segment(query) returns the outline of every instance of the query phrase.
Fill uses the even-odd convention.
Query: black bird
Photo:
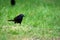
[[[15,4],[15,0],[11,0],[11,5],[14,6]]]
[[[13,21],[15,23],[20,23],[20,25],[22,21],[24,16],[25,15],[21,14],[19,15],[12,20],[7,20],[9,21]]]

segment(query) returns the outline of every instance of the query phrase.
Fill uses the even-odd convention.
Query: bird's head
[[[25,17],[23,14],[20,14],[20,16]]]

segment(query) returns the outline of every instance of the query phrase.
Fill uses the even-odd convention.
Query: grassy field
[[[11,0],[0,0],[0,40],[33,40],[31,39],[36,40],[60,40],[60,0],[16,0],[16,5],[15,6],[11,6],[10,1]],[[20,14],[21,14],[21,13],[25,15],[25,16],[23,20],[21,25],[19,24],[14,24],[14,22],[10,22],[7,20],[12,19],[16,16]]]

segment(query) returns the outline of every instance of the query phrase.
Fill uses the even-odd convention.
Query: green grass
[[[13,40],[14,40],[14,38],[17,40],[23,40],[24,37],[31,38],[29,37],[33,37],[34,39],[35,36],[39,38],[42,38],[41,40],[43,40],[43,39],[44,37],[45,39],[44,40],[49,40],[48,38],[53,38],[60,37],[60,30],[59,32],[60,28],[60,1],[58,0],[16,0],[16,5],[15,6],[11,6],[10,4],[10,0],[0,0],[0,39],[3,40],[10,40],[8,39]],[[10,22],[6,20],[12,19],[16,16],[22,13],[23,13],[25,16],[23,20],[21,25],[19,24],[14,24],[14,22]],[[51,40],[53,39],[50,39]]]

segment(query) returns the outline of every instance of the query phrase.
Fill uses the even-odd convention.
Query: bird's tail
[[[7,20],[10,21],[15,21],[13,20]]]

